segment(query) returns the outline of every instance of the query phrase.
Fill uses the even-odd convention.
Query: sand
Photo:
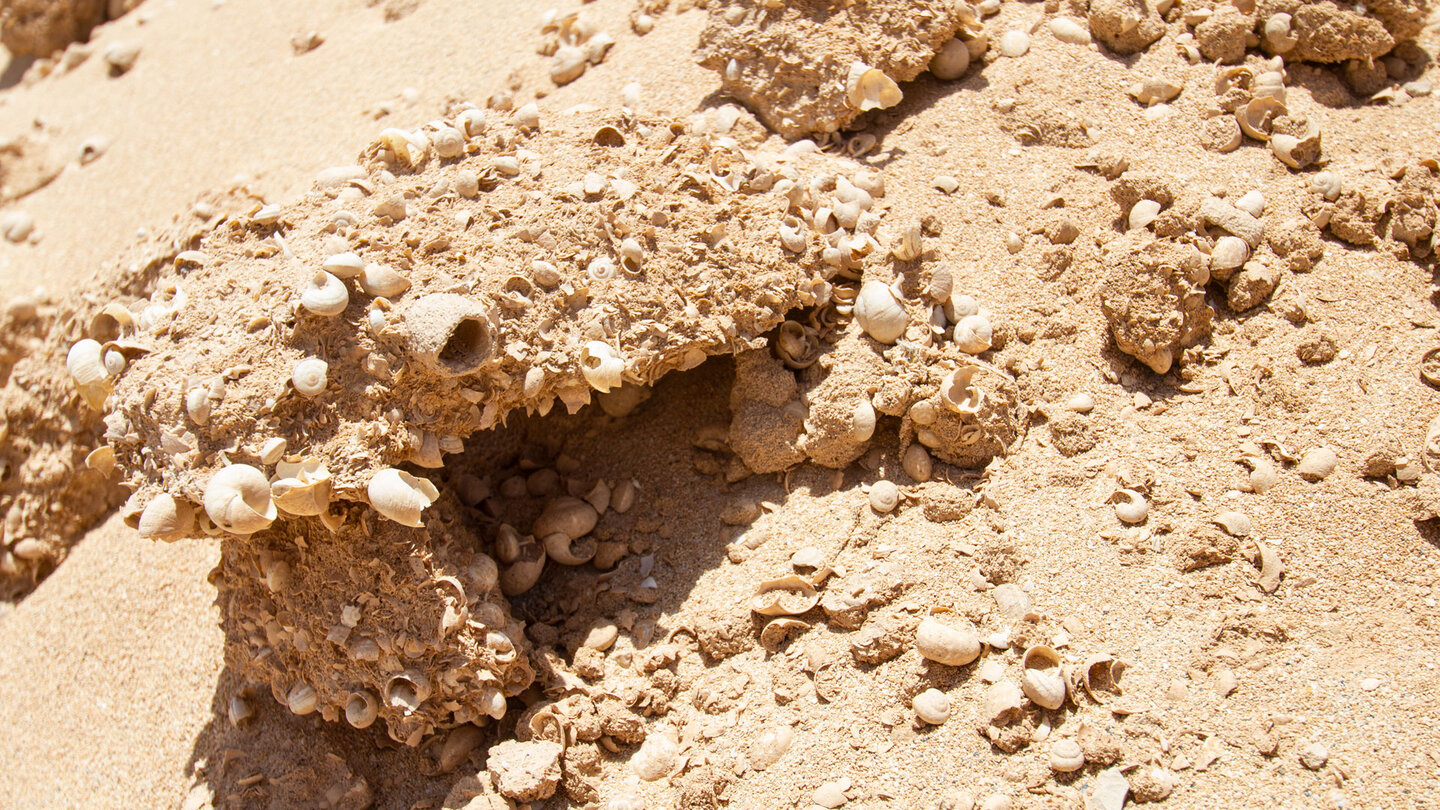
[[[499,481],[564,454],[591,475],[642,482],[636,510],[601,522],[600,539],[624,544],[616,569],[551,568],[541,585],[512,603],[537,651],[594,695],[618,694],[657,735],[671,728],[688,758],[674,779],[639,783],[629,762],[635,746],[577,745],[567,767],[586,765],[547,806],[578,806],[638,795],[653,807],[808,807],[823,783],[850,779],[847,807],[936,807],[943,797],[1006,795],[1016,807],[1077,807],[1106,765],[1057,779],[1045,763],[1053,739],[1074,735],[1090,748],[1115,747],[1135,791],[1157,766],[1177,781],[1163,807],[1435,807],[1440,755],[1435,666],[1440,531],[1413,506],[1431,488],[1365,475],[1369,455],[1389,443],[1416,458],[1440,395],[1418,378],[1419,358],[1435,345],[1432,263],[1329,239],[1311,272],[1285,270],[1267,305],[1236,315],[1212,284],[1215,327],[1180,372],[1162,378],[1114,348],[1100,304],[1105,249],[1125,213],[1102,174],[1078,168],[1091,145],[1128,157],[1134,175],[1155,175],[1176,195],[1264,191],[1267,228],[1301,217],[1316,203],[1307,181],[1254,142],[1225,155],[1199,145],[1215,67],[1185,63],[1170,40],[1124,60],[1058,41],[1038,26],[1025,57],[988,60],[952,84],[922,74],[898,106],[860,119],[879,144],[886,223],[926,219],[927,271],[942,262],[990,314],[999,338],[985,360],[1016,375],[1019,394],[1037,411],[1019,448],[985,473],[940,465],[939,481],[914,482],[900,469],[902,422],[882,414],[871,450],[841,471],[806,464],[787,474],[750,476],[713,437],[728,430],[731,360],[669,375],[631,416],[533,416],[476,439],[446,467]],[[63,291],[114,259],[140,230],[189,221],[196,199],[240,186],[273,203],[299,199],[322,168],[350,164],[384,126],[416,127],[458,99],[479,103],[505,89],[555,115],[574,104],[616,105],[626,84],[640,81],[647,113],[680,116],[725,102],[719,77],[693,63],[705,11],[668,9],[644,38],[629,30],[630,1],[577,4],[618,41],[604,61],[557,89],[538,49],[543,5],[423,0],[397,19],[359,0],[289,4],[154,1],[95,32],[93,57],[72,72],[0,90],[0,136],[26,131],[66,164],[90,136],[110,138],[106,153],[8,206],[31,213],[43,238],[33,245],[0,244],[0,273],[13,288]],[[145,543],[114,516],[77,541],[54,573],[0,616],[0,807],[439,807],[455,783],[476,774],[521,707],[450,774],[436,773],[440,739],[418,750],[286,709],[228,663],[216,587],[206,578],[221,558],[217,539]],[[977,668],[926,664],[908,638],[929,613],[991,633],[1017,629],[1068,654],[1105,653],[1127,662],[1123,698],[1032,715],[1019,752],[977,734],[976,714],[987,688]],[[1330,69],[1293,66],[1290,99],[1322,122],[1329,167],[1350,181],[1388,183],[1388,169],[1440,154],[1434,95],[1396,106],[1356,104]],[[791,641],[762,635],[747,607],[758,583],[789,573],[800,550],[839,569]],[[1268,593],[1239,541],[1209,523],[1221,511],[1242,510],[1285,563],[1284,580]],[[1186,88],[1161,117],[1124,95],[1139,77],[1162,74]],[[1280,481],[1265,494],[1246,491],[1245,443],[1270,442]],[[949,694],[954,716],[940,727],[916,724],[909,699],[932,686]],[[779,725],[794,729],[795,741],[771,769],[752,768],[751,743]],[[1151,515],[1137,528],[1119,523],[1109,499],[1121,485],[1147,493]],[[996,604],[994,586],[1010,583],[1028,592],[1040,620],[1013,624]],[[1323,445],[1339,454],[1337,471],[1312,484],[1286,458]],[[144,46],[134,70],[110,80],[98,53],[122,39]],[[869,584],[879,593],[860,632],[831,599]],[[1036,27],[1042,6],[1009,2],[986,30]],[[620,639],[606,655],[576,652],[592,626],[615,622]],[[888,516],[871,509],[866,488],[884,478],[907,496]],[[1089,416],[1068,415],[1063,403],[1080,391],[1095,399]],[[289,40],[313,29],[325,43],[297,57]],[[256,713],[237,729],[227,716],[237,695]],[[987,654],[1018,684],[1017,654]],[[1300,755],[1318,742],[1329,760],[1313,771]],[[1073,244],[1050,239],[1063,218],[1079,228]],[[851,653],[862,636],[883,647],[895,654]],[[1433,21],[1419,41],[1432,54],[1440,43]],[[1330,360],[1314,362],[1321,336],[1336,347]]]

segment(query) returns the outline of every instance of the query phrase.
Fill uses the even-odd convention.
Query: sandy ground
[[[1017,99],[1024,118],[1088,118],[1141,169],[1236,196],[1259,186],[1281,217],[1297,214],[1305,185],[1259,147],[1218,156],[1195,143],[1208,74],[1158,52],[1126,61],[1099,59],[1039,36],[1026,59],[995,61],[953,86],[922,77],[899,108],[872,117],[868,129],[893,149],[886,206],[899,217],[936,213],[946,234],[940,256],[1002,324],[1035,324],[1041,335],[1033,350],[1014,341],[1009,357],[1032,366],[1038,398],[1055,405],[1077,390],[1094,394],[1096,449],[1071,458],[1055,451],[1048,426],[1034,425],[1024,451],[997,469],[989,507],[940,525],[912,505],[885,519],[868,513],[861,485],[897,474],[892,445],[836,483],[826,471],[721,484],[706,453],[672,443],[713,407],[713,368],[656,393],[655,414],[697,414],[607,438],[604,425],[552,425],[616,476],[629,460],[650,458],[653,525],[662,598],[644,611],[664,633],[746,601],[758,581],[787,572],[791,553],[810,545],[852,572],[886,560],[909,571],[907,589],[881,617],[902,622],[938,605],[992,621],[993,606],[968,576],[978,566],[1012,568],[1039,608],[1085,647],[1130,660],[1129,691],[1141,719],[1086,715],[1122,738],[1129,754],[1183,774],[1169,807],[1440,807],[1440,701],[1434,689],[1440,543],[1432,525],[1411,521],[1403,492],[1359,476],[1362,459],[1387,436],[1417,447],[1438,401],[1413,371],[1437,327],[1426,268],[1328,241],[1325,262],[1288,285],[1344,352],[1332,363],[1310,366],[1295,359],[1302,332],[1269,311],[1225,320],[1211,343],[1230,357],[1200,371],[1198,394],[1157,382],[1109,347],[1093,297],[1097,255],[1082,253],[1075,273],[1056,282],[1039,274],[1048,200],[1059,194],[1088,235],[1110,228],[1114,206],[1100,177],[1075,171],[1072,149],[1018,146],[996,99]],[[64,160],[95,134],[113,139],[107,154],[23,199],[44,237],[37,246],[0,245],[0,272],[10,285],[63,287],[114,256],[137,232],[185,214],[194,200],[240,176],[267,201],[293,198],[325,166],[350,163],[382,126],[418,124],[454,98],[478,102],[514,83],[553,110],[618,94],[638,79],[653,110],[683,114],[710,100],[718,82],[689,59],[703,15],[669,15],[643,40],[627,30],[628,1],[604,0],[586,6],[619,41],[610,57],[567,88],[550,88],[535,47],[544,4],[426,0],[397,22],[359,0],[289,4],[150,0],[143,11],[97,31],[95,51],[127,38],[145,46],[136,69],[113,81],[95,57],[72,73],[0,92],[0,136],[44,122],[45,141]],[[380,807],[435,807],[461,773],[431,777],[428,756],[381,747],[384,738],[289,715],[262,694],[255,722],[237,732],[224,717],[238,679],[225,669],[214,589],[205,579],[220,555],[214,542],[142,543],[114,518],[92,532],[33,594],[0,615],[0,807],[179,807],[196,782],[242,806],[262,806],[249,778],[305,771],[322,787],[364,777]],[[685,728],[725,774],[761,730],[779,722],[796,728],[795,752],[778,768],[727,779],[732,807],[806,806],[820,782],[850,776],[858,785],[851,807],[930,807],[949,790],[1013,795],[1017,807],[1064,806],[1024,787],[1044,761],[1042,745],[1015,757],[998,753],[976,736],[968,708],[939,728],[914,728],[907,697],[936,685],[968,707],[984,692],[976,679],[927,667],[911,652],[875,667],[850,665],[850,634],[819,624],[803,640],[773,654],[753,646],[724,665],[685,659],[683,703],[703,708]],[[1434,96],[1397,108],[1340,104],[1321,108],[1335,168],[1355,174],[1440,153]],[[1180,574],[1165,544],[1232,508],[1244,509],[1287,560],[1287,582],[1274,598],[1260,593],[1247,562]],[[1239,492],[1238,444],[1266,438],[1300,449],[1326,443],[1340,451],[1342,471],[1317,485],[1289,471],[1267,496]],[[573,571],[518,604],[571,639],[618,607],[594,572]],[[1121,527],[1107,503],[1119,464],[1150,470],[1154,513],[1144,529]],[[1189,79],[1171,117],[1152,120],[1121,94],[1144,69]],[[751,528],[772,541],[743,552],[718,517],[736,502],[781,503]],[[1332,98],[1339,83],[1324,71],[1296,69],[1291,93]],[[604,799],[634,785],[622,756],[605,763]],[[1311,740],[1327,745],[1332,763],[1320,772],[1300,767],[1296,753]],[[998,25],[1028,27],[1042,7],[1008,3]],[[316,806],[300,787],[272,792],[269,807]],[[802,671],[816,654],[837,662],[828,685]],[[315,29],[326,41],[296,57],[289,38]],[[930,186],[942,172],[962,181],[953,197]],[[650,807],[677,807],[677,794],[654,789]],[[1030,239],[1015,257],[1002,244],[1012,230]],[[1216,691],[1223,672],[1239,677],[1233,696]],[[746,684],[743,697],[722,698],[732,683]]]

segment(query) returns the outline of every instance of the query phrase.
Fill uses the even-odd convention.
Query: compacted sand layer
[[[1440,762],[1435,656],[1440,547],[1433,270],[1440,148],[1432,64],[1440,38],[1422,3],[1195,5],[1019,3],[924,13],[961,38],[957,80],[911,70],[934,25],[851,35],[822,25],[821,4],[596,1],[557,7],[436,0],[287,4],[148,1],[48,64],[13,63],[0,94],[0,214],[19,237],[0,243],[5,309],[5,562],[0,656],[0,807],[867,807],[1436,807]],[[286,513],[255,535],[144,541],[124,521],[163,493],[202,512],[206,483],[224,463],[256,464],[276,431],[329,465],[336,501],[319,516]],[[470,296],[504,356],[458,384],[430,379],[384,316],[425,293]],[[137,315],[190,289],[182,315],[150,310],[99,421],[63,374],[65,354],[113,299]],[[415,287],[375,297],[351,282],[352,309],[327,322],[292,308],[311,267],[343,246],[399,266]],[[388,464],[435,481],[424,529],[385,523],[365,482]],[[677,351],[674,363],[626,366],[627,397],[589,397],[582,353],[596,337],[632,356],[654,345]],[[469,103],[490,122],[462,156],[406,166],[404,132],[437,138]],[[641,218],[654,273],[595,279],[594,258],[623,260],[625,217]],[[500,298],[547,257],[593,297],[529,289],[508,314]],[[330,361],[331,395],[297,405],[287,369],[310,354]],[[595,515],[573,546],[530,534],[555,502]],[[207,427],[184,395],[244,363]],[[936,622],[985,642],[984,654],[936,651]],[[895,35],[894,79],[851,69]],[[809,85],[782,94],[756,84],[770,59]],[[724,292],[692,311],[683,304],[691,272]],[[629,309],[673,300],[646,328],[630,329]],[[521,180],[485,174],[513,153]],[[1273,53],[1288,53],[1276,110]],[[850,4],[887,20],[896,2]],[[1046,681],[1052,653],[1072,677]],[[667,161],[700,155],[689,176]]]

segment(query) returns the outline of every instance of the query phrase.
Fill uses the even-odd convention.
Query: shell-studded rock
[[[373,474],[408,460],[434,468],[470,434],[491,428],[517,408],[545,413],[558,404],[573,411],[615,386],[650,384],[665,373],[758,345],[792,308],[813,304],[832,270],[811,253],[796,258],[773,239],[774,227],[794,205],[786,191],[811,187],[804,162],[748,152],[725,133],[739,115],[682,121],[594,111],[552,118],[532,111],[493,115],[468,140],[464,156],[442,161],[431,155],[429,130],[390,131],[360,157],[364,171],[343,188],[324,183],[262,225],[250,215],[217,220],[190,246],[208,258],[200,267],[164,268],[135,331],[151,350],[130,358],[118,378],[104,378],[112,419],[126,427],[112,438],[120,481],[137,490],[142,505],[161,490],[199,505],[206,481],[224,462],[259,465],[261,447],[276,437],[329,469],[335,502],[360,501]],[[476,197],[442,193],[462,170],[477,177]],[[326,366],[329,386],[292,381],[292,371]],[[542,283],[513,273],[538,262],[555,269]],[[184,307],[175,302],[222,297],[226,308]],[[240,278],[255,279],[242,295],[225,293]],[[147,455],[151,446],[177,450],[161,462]],[[365,198],[405,202],[403,212]]]
[[[983,468],[994,458],[1007,455],[1023,439],[1027,414],[1013,378],[1001,369],[970,357],[961,355],[945,357],[929,368],[930,379],[925,386],[916,390],[924,394],[912,403],[904,421],[905,438],[917,441],[936,457],[948,463],[967,468]]]
[[[463,522],[442,504],[436,506],[426,528],[410,528],[389,521],[363,520],[359,506],[342,510],[343,527],[334,533],[317,518],[287,520],[245,539],[226,540],[216,580],[227,631],[226,663],[269,687],[283,706],[301,683],[313,690],[313,706],[326,720],[364,727],[379,721],[396,741],[413,745],[438,730],[505,714],[504,698],[522,692],[534,680],[522,624],[511,617],[508,602],[498,591],[495,561],[478,551]],[[437,535],[460,539],[434,553]]]
[[[729,0],[710,5],[710,22],[702,33],[698,54],[702,65],[720,73],[723,90],[749,106],[768,126],[789,139],[816,132],[835,132],[845,127],[867,109],[893,106],[902,94],[896,83],[908,81],[922,73],[942,46],[953,38],[963,23],[962,4],[932,0],[874,0],[861,4],[844,4],[826,0],[774,3],[763,0]]]
[[[1101,305],[1118,349],[1142,361],[1156,373],[1166,373],[1185,349],[1198,343],[1208,335],[1214,312],[1205,300],[1204,286],[1210,278],[1198,251],[1191,246],[1150,238],[1140,233],[1130,233],[1116,240],[1107,248],[1106,263],[1111,269],[1101,293]]]

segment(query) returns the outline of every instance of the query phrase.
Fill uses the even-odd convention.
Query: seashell
[[[445,159],[450,159],[462,156],[465,150],[465,136],[457,129],[447,126],[439,128],[431,137],[431,142],[438,157]]]
[[[925,447],[919,444],[911,444],[902,455],[902,467],[907,475],[916,482],[925,482],[930,480],[933,474],[933,461]]]
[[[782,221],[779,227],[779,236],[781,244],[787,251],[794,253],[803,253],[806,246],[806,238],[803,223],[797,218],[793,216],[787,216]]]
[[[517,545],[513,559],[499,574],[499,584],[501,592],[507,596],[517,596],[526,592],[537,583],[546,561],[546,553],[544,547],[530,539]]]
[[[854,407],[851,418],[850,439],[856,443],[863,443],[868,441],[873,437],[876,425],[877,416],[874,407],[868,399],[862,399]]]
[[[393,468],[386,468],[372,476],[367,486],[367,494],[370,505],[384,517],[403,525],[418,528],[423,526],[422,512],[438,499],[440,493],[430,481]]]
[[[385,148],[401,166],[415,168],[424,162],[429,146],[429,139],[417,133],[412,133],[396,128],[386,128],[379,134],[379,145]]]
[[[931,617],[926,617],[916,630],[915,647],[922,657],[943,664],[953,666],[962,666],[973,662],[981,654],[981,645],[978,634],[974,627],[967,622],[967,626],[959,628],[945,624]]]
[[[1078,684],[1086,694],[1098,703],[1104,702],[1096,692],[1108,692],[1117,695],[1122,693],[1118,681],[1127,665],[1104,653],[1089,656],[1080,666]]]
[[[1143,199],[1136,202],[1132,207],[1128,216],[1128,230],[1138,230],[1146,227],[1157,218],[1162,209],[1161,203],[1151,200]]]
[[[328,382],[327,378],[328,364],[324,361],[317,358],[307,358],[296,364],[292,371],[291,382],[296,392],[305,397],[313,397],[319,395],[326,389]]]
[[[951,372],[943,379],[940,387],[939,396],[942,405],[952,412],[972,416],[978,414],[983,407],[985,396],[983,391],[972,382],[977,369],[973,366],[964,366]]]
[[[385,683],[383,696],[386,704],[406,715],[413,713],[431,695],[431,683],[425,675],[415,670],[408,670],[391,678]]]
[[[622,241],[617,252],[620,258],[621,266],[630,274],[636,274],[640,271],[644,256],[643,249],[636,239],[628,237]]]
[[[593,530],[598,520],[599,514],[595,507],[583,500],[568,496],[560,496],[550,501],[532,525],[532,535],[542,538],[555,534],[561,534],[568,540],[577,540]]]
[[[961,351],[974,355],[982,353],[992,348],[993,332],[989,319],[980,313],[962,317],[953,329],[953,339]]]
[[[1219,238],[1211,249],[1210,260],[1210,268],[1217,280],[1224,281],[1228,279],[1230,272],[1240,268],[1249,260],[1251,253],[1249,245],[1242,239],[1236,236],[1225,235]]]
[[[91,338],[107,342],[116,340],[134,330],[136,326],[134,315],[125,307],[118,303],[112,302],[104,307],[92,318],[87,333]]]
[[[1236,111],[1237,121],[1245,135],[1262,142],[1268,142],[1271,137],[1271,129],[1273,119],[1287,114],[1287,109],[1283,103],[1276,98],[1267,96],[1253,99]]]
[[[277,466],[276,474],[270,481],[271,496],[278,509],[288,514],[304,516],[314,516],[323,514],[328,510],[331,493],[330,474],[319,460],[307,459],[300,462],[281,461]]]
[[[463,376],[477,371],[489,356],[492,342],[490,323],[485,312],[476,301],[451,293],[439,293],[422,296],[408,303],[404,309],[408,347],[411,355],[431,371],[445,377]]]
[[[1319,129],[1312,124],[1302,138],[1283,133],[1277,133],[1270,138],[1271,150],[1281,162],[1293,169],[1304,169],[1319,159],[1321,152],[1321,137]]]
[[[873,109],[893,107],[903,99],[903,94],[898,85],[883,72],[859,62],[854,62],[850,68],[846,82],[847,98],[850,106],[863,112]]]
[[[1094,410],[1095,404],[1094,398],[1089,393],[1081,392],[1071,396],[1066,400],[1065,407],[1070,411],[1081,414],[1087,414]]]
[[[675,769],[680,753],[680,748],[672,730],[667,729],[663,731],[648,734],[638,750],[630,759],[631,770],[643,781],[654,782],[667,776]]]
[[[893,482],[882,480],[871,486],[869,494],[869,505],[877,512],[883,514],[893,511],[899,503],[899,490]]]
[[[1023,695],[1019,687],[1008,681],[1000,681],[991,685],[987,690],[983,699],[981,709],[981,719],[986,725],[997,726],[1007,725],[1023,715]]]
[[[301,305],[312,313],[325,317],[334,317],[343,313],[349,304],[348,290],[340,279],[324,271],[319,271],[309,280],[301,292]]]
[[[923,239],[922,226],[919,221],[915,221],[902,232],[891,252],[894,257],[901,261],[912,261],[920,258],[923,253]]]
[[[1256,547],[1260,572],[1257,584],[1264,593],[1274,593],[1279,587],[1284,571],[1284,566],[1278,554],[1270,545],[1258,540],[1253,540]]]
[[[613,489],[611,501],[611,509],[617,513],[622,514],[626,513],[635,505],[638,486],[634,480],[620,480]]]
[[[531,102],[522,106],[513,113],[512,118],[516,125],[523,129],[534,130],[538,130],[540,126],[540,112],[536,103]]]
[[[78,391],[88,406],[97,411],[103,411],[105,401],[112,389],[111,381],[103,359],[102,345],[98,341],[86,338],[76,342],[68,352],[66,362],[67,371],[75,382]]]
[[[486,119],[483,111],[475,108],[468,108],[457,114],[453,126],[467,138],[475,138],[486,130]]]
[[[748,758],[751,768],[762,771],[776,764],[793,744],[794,732],[790,726],[778,725],[767,729],[759,734],[750,745]]]
[[[797,619],[786,617],[779,617],[768,622],[761,631],[760,638],[762,647],[772,652],[777,650],[791,637],[800,635],[812,626],[808,623]]]
[[[364,292],[372,297],[395,298],[407,291],[411,286],[410,280],[388,265],[379,263],[369,263],[364,268],[359,280],[359,285]]]
[[[1283,103],[1286,99],[1286,91],[1284,83],[1284,75],[1278,71],[1266,71],[1255,77],[1251,90],[1252,97],[1273,97]]]
[[[269,482],[261,471],[249,465],[235,464],[224,468],[212,475],[206,486],[203,497],[203,504],[206,514],[219,529],[238,535],[250,535],[267,527],[277,518],[277,509],[272,500]]]
[[[797,575],[792,574],[781,578],[761,583],[756,596],[752,597],[750,605],[753,612],[766,616],[800,615],[815,607],[819,600],[819,593],[811,582]]]
[[[1063,738],[1052,744],[1048,753],[1048,760],[1050,768],[1059,773],[1069,773],[1077,771],[1084,767],[1085,759],[1082,748],[1075,740],[1068,738]]]
[[[318,697],[316,690],[308,684],[300,682],[292,686],[286,696],[286,705],[294,715],[307,715],[313,713],[317,709]]]
[[[1022,681],[1022,690],[1035,704],[1047,709],[1056,709],[1063,705],[1067,695],[1067,686],[1062,669],[1060,655],[1052,648],[1041,645],[1027,649],[1023,658],[1023,664],[1025,671]]]
[[[1296,472],[1307,481],[1316,482],[1328,477],[1335,469],[1338,463],[1338,457],[1334,450],[1327,447],[1319,447],[1307,451],[1301,459]]]
[[[1333,202],[1337,200],[1343,191],[1343,184],[1339,175],[1334,172],[1324,171],[1312,176],[1309,183],[1309,188],[1312,192],[1321,194],[1328,201]]]
[[[1231,510],[1220,513],[1213,518],[1212,522],[1218,525],[1228,534],[1235,537],[1245,537],[1251,532],[1252,526],[1250,518],[1243,513]]]
[[[941,725],[949,719],[951,714],[951,701],[945,693],[935,688],[930,688],[912,698],[912,706],[919,720],[929,725]]]
[[[233,695],[228,702],[227,716],[232,726],[238,727],[254,716],[254,708],[241,695]]]
[[[28,212],[20,211],[12,211],[0,216],[0,234],[10,241],[18,243],[23,241],[31,235],[34,230],[34,219]]]
[[[374,694],[367,690],[361,690],[350,695],[345,706],[345,719],[354,729],[364,729],[373,724],[378,717],[378,702]]]
[[[603,393],[621,385],[625,365],[624,361],[612,347],[602,341],[588,341],[582,348],[579,360],[583,376],[591,387]]]
[[[558,48],[553,56],[549,70],[550,79],[557,85],[567,84],[583,75],[589,63],[584,49],[573,45],[563,45]]]
[[[1111,499],[1115,504],[1115,515],[1123,522],[1129,524],[1137,524],[1142,523],[1147,519],[1149,508],[1148,503],[1144,495],[1134,490],[1128,489],[1119,489]]]
[[[950,302],[950,306],[953,316],[952,320],[957,321],[968,316],[978,314],[979,310],[978,302],[971,296],[962,294],[960,295],[952,295]]]
[[[176,499],[167,493],[162,493],[151,500],[140,514],[138,528],[140,538],[172,542],[187,536],[194,531],[195,518],[193,507],[186,501]]]
[[[333,255],[326,259],[322,266],[325,271],[340,279],[350,279],[359,276],[364,268],[364,262],[355,252],[341,252]]]
[[[1263,28],[1263,40],[1266,50],[1271,53],[1284,54],[1294,49],[1298,43],[1299,38],[1292,30],[1292,16],[1287,13],[1275,13],[1266,19]]]
[[[802,369],[810,367],[819,359],[821,347],[817,333],[798,322],[787,320],[781,324],[777,332],[774,343],[775,353],[786,366],[792,369]]]
[[[586,58],[593,64],[597,64],[603,61],[605,54],[615,41],[607,32],[598,31],[585,40],[584,47]]]
[[[85,458],[86,468],[108,476],[114,470],[116,465],[116,455],[113,447],[109,445],[103,445],[91,451]],[[0,439],[4,438],[6,431],[3,418],[0,418]]]
[[[204,387],[197,387],[189,390],[185,396],[185,407],[187,415],[194,424],[201,426],[208,424],[212,408],[208,389]]]
[[[892,344],[904,334],[908,318],[904,308],[889,286],[877,281],[869,281],[864,283],[855,301],[853,313],[857,323],[872,338],[882,343]]]

